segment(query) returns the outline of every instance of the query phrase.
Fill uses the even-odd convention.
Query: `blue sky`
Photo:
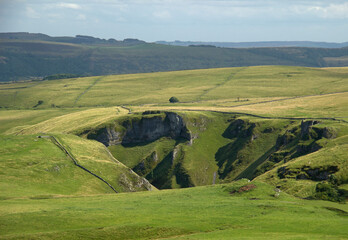
[[[43,33],[53,36],[62,36],[89,35],[102,38],[114,38],[119,40],[126,38],[136,38],[148,41],[165,40],[238,42],[255,41],[285,41],[304,40],[313,41],[344,42],[348,41],[348,1],[336,0],[232,0],[113,0],[74,0],[68,1],[36,0],[0,0],[0,32],[14,32],[21,31],[37,33]]]

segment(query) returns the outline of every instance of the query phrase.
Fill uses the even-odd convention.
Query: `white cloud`
[[[36,5],[39,7],[41,7],[46,10],[53,9],[58,9],[56,8],[65,9],[70,9],[77,10],[82,8],[80,4],[74,3],[58,2],[60,3],[50,3],[44,2],[41,4],[37,2],[36,1]]]
[[[318,16],[323,18],[338,19],[348,19],[348,3],[344,3],[342,4],[331,4],[327,6],[317,6],[309,7],[307,11],[312,12]]]
[[[81,9],[81,6],[79,4],[73,3],[66,3],[62,2],[55,5],[58,7],[63,8],[78,9]]]
[[[209,39],[238,41],[262,39],[282,39],[317,40],[346,41],[348,34],[346,30],[348,25],[348,0],[0,0],[0,30],[13,31],[29,31],[42,32],[55,35],[74,35],[83,31],[88,35],[93,35],[107,38],[112,37],[117,39],[132,36],[145,40],[172,39],[189,39],[204,40]],[[47,21],[37,21],[38,17]]]
[[[38,14],[32,7],[28,6],[26,8],[26,15],[30,18],[40,18],[39,12]]]
[[[152,16],[153,15],[156,18],[164,20],[172,18],[171,17],[171,13],[169,11],[165,10],[161,11],[157,11],[153,12]]]

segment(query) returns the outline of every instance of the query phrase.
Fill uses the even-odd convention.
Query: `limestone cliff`
[[[173,139],[183,138],[189,141],[191,139],[191,135],[182,117],[176,113],[170,112],[164,112],[164,114],[158,115],[144,114],[140,117],[131,117],[116,124],[120,125],[120,130],[116,130],[116,125],[105,126],[93,132],[88,133],[86,138],[94,139],[102,143],[107,146],[121,144],[130,144],[154,141],[162,137],[169,137]]]

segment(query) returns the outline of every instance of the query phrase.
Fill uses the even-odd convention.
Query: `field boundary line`
[[[235,76],[237,74],[246,69],[246,67],[244,67],[228,75],[228,77],[222,81],[223,82],[217,84],[209,89],[205,90],[197,99],[202,99],[202,97],[203,97],[210,92],[218,88],[219,87],[223,86],[228,82],[232,80]]]
[[[320,94],[306,95],[301,96],[285,97],[278,99],[262,101],[258,102],[241,104],[239,105],[228,106],[220,105],[215,105],[218,107],[226,107],[230,108],[244,106],[250,105],[254,105],[266,103],[272,102],[283,101],[300,98],[310,97],[321,96],[332,95],[337,94],[348,93],[348,91],[343,91],[339,92],[336,92]],[[201,103],[210,100],[199,100],[195,101],[191,101],[181,102],[179,103]],[[146,103],[149,104],[157,104],[155,103]],[[246,96],[245,98],[247,98]]]
[[[258,115],[254,114],[239,112],[230,112],[214,110],[210,110],[194,109],[186,109],[182,108],[184,109],[168,109],[168,111],[182,111],[201,112],[206,112],[221,113],[226,114],[243,115],[248,116],[265,119],[274,119],[293,120],[330,120],[335,121],[348,123],[348,122],[342,119],[337,119],[342,117],[331,118],[327,117],[321,117],[323,118],[317,117],[271,117]]]
[[[81,95],[78,95],[74,102],[74,105],[79,101],[81,97],[85,94],[93,87],[102,79],[103,79],[103,75],[102,77],[99,77],[90,85],[81,93],[79,94]]]
[[[310,97],[322,96],[333,95],[337,94],[348,93],[348,91],[343,91],[341,92],[337,92],[322,94],[307,95],[301,96],[288,97],[279,99],[263,101],[254,103],[249,103],[237,105],[231,106],[228,107],[230,108],[239,107],[243,106],[254,105],[266,103],[282,101],[290,100],[294,99]]]
[[[73,161],[74,165],[75,165],[80,168],[97,178],[102,181],[106,184],[116,193],[118,193],[114,188],[114,187],[101,177],[79,164],[75,157],[57,140],[57,138],[52,135],[48,135],[46,136],[38,136],[41,138],[50,138],[54,144],[58,147]]]

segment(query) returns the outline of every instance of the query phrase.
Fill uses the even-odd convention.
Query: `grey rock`
[[[162,137],[169,137],[173,139],[183,138],[189,141],[191,139],[191,135],[184,122],[181,116],[175,113],[167,112],[164,120],[161,116],[157,116],[150,118],[143,118],[139,121],[135,120],[131,120],[132,122],[126,126],[126,132],[122,140],[122,144],[138,143],[154,141]]]
[[[148,142],[154,141],[162,137],[169,137],[173,139],[183,138],[191,142],[191,133],[187,128],[185,123],[182,117],[176,113],[170,112],[166,112],[165,117],[159,116],[154,116],[152,117],[148,115],[140,119],[138,118],[130,118],[122,123],[122,124],[125,129],[123,133],[115,131],[115,126],[110,126],[99,129],[97,133],[93,135],[88,136],[88,138],[92,138],[102,143],[106,146],[122,144],[130,144]]]

